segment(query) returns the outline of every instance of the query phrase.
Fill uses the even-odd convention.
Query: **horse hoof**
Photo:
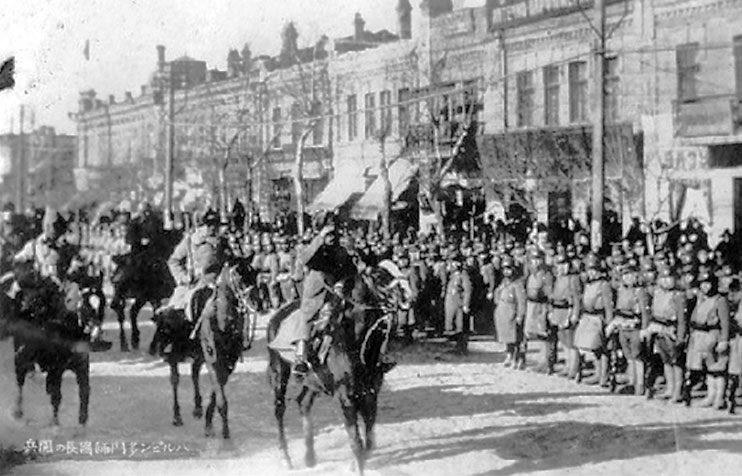
[[[181,417],[180,416],[176,416],[173,420],[173,425],[177,427],[183,426],[183,421]]]
[[[283,465],[285,469],[292,470],[293,470],[293,465],[290,458],[287,456],[285,456],[281,458],[282,464]]]
[[[202,407],[195,407],[193,411],[193,417],[197,419],[198,419],[202,418],[203,414],[203,410]]]
[[[312,468],[317,465],[316,464],[316,458],[314,454],[307,454],[305,457],[305,464],[308,468]]]
[[[223,430],[223,431],[222,435],[223,439],[228,440],[230,439],[230,434],[229,430]]]
[[[124,343],[122,343],[120,347],[121,352],[130,352],[130,349],[128,345]]]
[[[214,437],[215,435],[214,429],[209,427],[206,427],[205,430],[205,437],[210,438]]]
[[[13,418],[17,420],[18,420],[22,419],[24,414],[22,410],[20,409],[15,409],[12,414]]]

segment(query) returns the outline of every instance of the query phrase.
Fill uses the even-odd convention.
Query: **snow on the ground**
[[[577,384],[562,378],[503,368],[501,346],[490,341],[471,342],[469,357],[459,357],[431,348],[415,348],[420,352],[400,355],[400,365],[389,373],[381,393],[376,438],[378,447],[367,463],[367,475],[451,475],[460,476],[493,474],[594,475],[742,475],[742,418],[695,406],[689,409],[659,400],[649,401],[640,397],[612,394],[603,389]],[[316,430],[317,467],[308,470],[303,463],[303,440],[295,436],[290,439],[290,452],[297,468],[290,472],[280,464],[276,447],[240,454],[204,451],[199,458],[149,461],[58,461],[23,465],[12,470],[13,475],[124,475],[139,474],[232,475],[318,475],[351,473],[351,456],[347,437],[338,415],[336,422]],[[93,377],[163,377],[169,373],[165,365],[142,357],[92,363]],[[252,352],[237,366],[237,373],[248,377],[266,370],[265,352]],[[206,447],[218,447],[218,441]]]

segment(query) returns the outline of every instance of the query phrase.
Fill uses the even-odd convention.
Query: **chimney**
[[[126,91],[125,94],[125,101],[129,103],[133,103],[134,101],[132,94],[130,91]]]
[[[147,93],[147,86],[145,85],[141,85],[141,96],[145,96]]]
[[[411,16],[412,7],[409,0],[399,0],[396,8],[398,23],[398,32],[401,39],[409,39],[412,37]]]
[[[163,71],[165,64],[165,46],[163,45],[156,45],[158,60],[158,69],[159,71]]]
[[[354,20],[354,40],[359,41],[363,39],[365,28],[365,22],[362,17],[360,13],[356,13]]]
[[[111,94],[110,96],[109,94],[109,104],[113,105],[113,104],[117,103],[115,101],[115,95]]]

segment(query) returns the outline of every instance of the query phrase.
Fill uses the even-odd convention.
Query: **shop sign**
[[[734,133],[735,101],[728,96],[709,98],[703,98],[695,102],[685,103],[676,103],[675,122],[675,135],[685,137],[696,137],[709,136],[730,135]]]
[[[658,158],[662,169],[683,172],[690,172],[707,169],[709,161],[708,147],[677,147],[670,149],[658,151]]]
[[[576,12],[580,10],[589,11],[593,6],[593,0],[495,0],[488,2],[491,6],[491,24],[495,29],[539,21],[543,19],[556,17]],[[622,0],[605,0],[606,6]]]

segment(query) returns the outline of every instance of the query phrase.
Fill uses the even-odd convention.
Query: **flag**
[[[3,62],[0,68],[0,91],[6,89],[15,87],[14,72],[14,68],[15,64],[14,57],[11,57]]]
[[[83,54],[86,60],[89,60],[90,58],[90,43],[89,39],[85,41],[85,45],[84,47]]]

